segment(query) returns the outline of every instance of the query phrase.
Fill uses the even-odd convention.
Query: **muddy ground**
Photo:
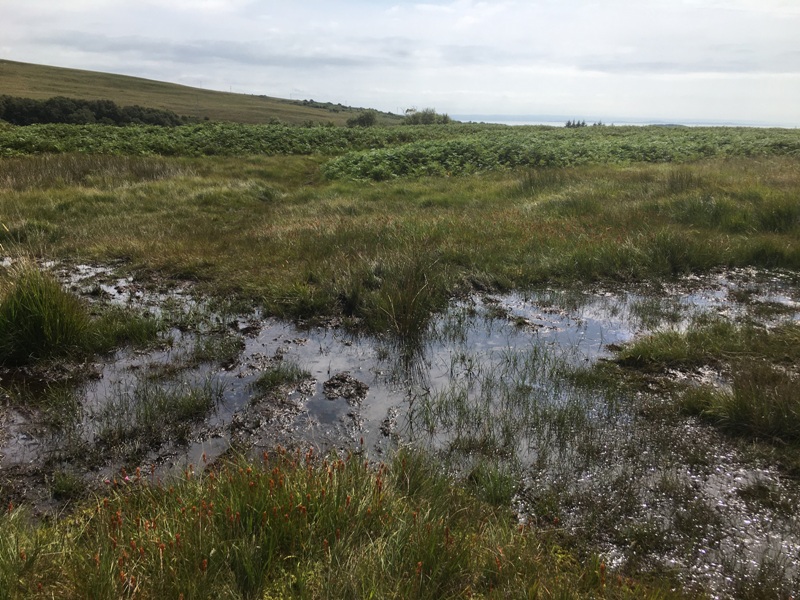
[[[0,370],[0,497],[4,503],[28,504],[38,516],[62,514],[78,501],[124,481],[136,468],[156,480],[199,468],[232,454],[255,455],[276,445],[316,448],[318,453],[356,451],[378,461],[399,444],[420,444],[441,455],[445,465],[468,474],[482,460],[509,470],[517,481],[512,500],[521,519],[591,540],[616,565],[675,573],[676,580],[726,597],[773,569],[789,590],[797,589],[800,558],[800,524],[792,509],[800,497],[797,481],[710,427],[670,410],[669,384],[678,379],[726,384],[729,374],[712,367],[660,374],[610,408],[607,395],[592,392],[577,400],[553,381],[567,370],[613,358],[614,351],[641,334],[664,328],[684,329],[699,312],[731,319],[753,319],[765,326],[800,318],[800,287],[794,274],[740,270],[627,289],[541,290],[527,294],[481,295],[455,301],[446,313],[433,318],[426,342],[409,358],[392,339],[359,335],[330,323],[310,327],[263,317],[256,309],[245,314],[196,296],[190,284],[158,285],[136,281],[118,265],[68,265],[44,264],[88,303],[115,303],[162,318],[166,325],[158,341],[148,348],[127,348],[80,363],[60,361],[25,370]],[[580,406],[582,430],[558,434],[552,422],[531,423],[503,446],[491,421],[459,420],[449,410],[464,410],[510,373],[518,358],[534,354],[561,366],[531,379],[527,393],[558,409]],[[207,409],[183,421],[146,417],[135,409],[144,397],[165,414],[190,392],[205,400]],[[457,393],[463,393],[462,405],[446,404]]]

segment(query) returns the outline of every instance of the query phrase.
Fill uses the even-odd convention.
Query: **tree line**
[[[182,117],[169,110],[149,108],[136,105],[130,106],[120,106],[111,100],[84,100],[58,96],[44,100],[0,95],[0,119],[14,125],[25,125],[49,123],[123,125],[137,124],[167,126],[176,126],[191,121],[186,117]]]

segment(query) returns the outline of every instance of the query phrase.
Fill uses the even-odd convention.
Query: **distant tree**
[[[371,127],[376,125],[377,121],[377,111],[371,109],[362,112],[358,115],[347,120],[346,124],[349,127]]]
[[[120,107],[110,100],[86,100],[63,97],[55,97],[40,101],[27,98],[0,96],[0,118],[12,124],[22,126],[39,123],[62,123],[85,124],[97,123],[118,125],[137,124],[145,124],[167,126],[181,125],[185,120],[172,111],[136,106]]]
[[[426,108],[420,111],[413,108],[405,110],[404,124],[411,125],[422,125],[447,124],[451,122],[450,117],[446,114],[440,114],[436,112],[434,108]]]

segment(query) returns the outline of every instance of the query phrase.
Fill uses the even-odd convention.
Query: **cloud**
[[[732,114],[781,114],[786,122],[800,123],[800,3],[795,0],[456,0],[409,2],[397,0],[307,0],[301,3],[260,0],[32,0],[4,5],[0,31],[4,58],[107,71],[229,89],[283,96],[305,89],[316,98],[387,108],[433,105],[446,112],[535,112],[560,109],[580,115],[582,110],[670,114],[728,110]]]
[[[111,37],[96,34],[88,35],[77,32],[69,32],[39,40],[44,43],[92,54],[133,55],[143,59],[188,64],[202,64],[219,61],[251,66],[267,66],[287,68],[363,67],[375,63],[375,59],[297,48],[278,51],[270,49],[269,45],[215,40],[198,40],[183,42],[175,42],[141,36]]]

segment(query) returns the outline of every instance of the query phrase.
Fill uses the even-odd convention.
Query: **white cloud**
[[[362,0],[308,0],[302,3],[246,0],[33,0],[4,8],[0,26],[3,58],[124,73],[211,87],[287,97],[301,90],[316,98],[394,110],[399,107],[432,105],[451,113],[556,113],[669,118],[723,118],[800,125],[800,35],[800,4],[793,0],[538,0],[393,2]]]

